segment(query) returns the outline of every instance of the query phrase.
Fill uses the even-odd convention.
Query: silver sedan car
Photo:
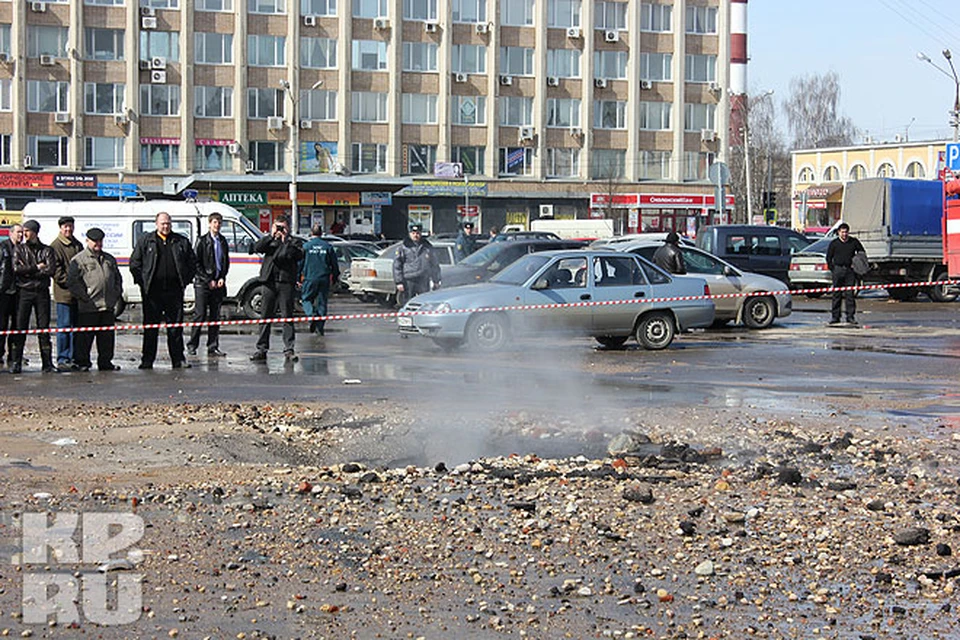
[[[602,346],[621,347],[632,336],[646,349],[663,349],[669,346],[677,332],[711,325],[714,318],[714,304],[706,295],[710,291],[702,278],[670,275],[639,256],[612,251],[579,250],[551,251],[525,255],[487,282],[439,290],[416,296],[401,309],[397,319],[400,333],[427,336],[443,348],[453,348],[465,344],[479,350],[496,350],[506,345],[514,334],[549,331],[593,336]],[[521,310],[508,309],[519,306],[528,307]]]

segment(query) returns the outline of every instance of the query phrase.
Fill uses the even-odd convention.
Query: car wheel
[[[617,349],[623,347],[628,338],[624,336],[597,336],[596,341],[602,346],[609,349]]]
[[[916,299],[919,293],[919,289],[916,287],[891,287],[886,289],[891,299],[899,301],[912,301]]]
[[[463,340],[458,338],[433,338],[433,342],[444,351],[452,351],[461,347],[463,343]]]
[[[506,320],[500,315],[487,313],[472,317],[466,326],[466,340],[469,346],[475,349],[485,351],[495,351],[501,349],[509,340],[509,330]]]
[[[933,302],[951,302],[955,301],[960,293],[960,288],[956,285],[934,284],[928,290],[928,294]],[[942,271],[935,277],[935,281],[945,281],[950,279],[946,271]]]
[[[261,318],[263,305],[264,289],[263,285],[254,285],[247,289],[243,297],[242,304],[242,308],[244,317],[251,320]]]
[[[776,305],[773,299],[766,297],[748,297],[744,303],[742,314],[744,325],[751,329],[764,329],[770,326],[776,318]]]
[[[664,349],[672,343],[675,333],[675,326],[672,318],[667,312],[655,311],[643,316],[638,323],[635,336],[637,341],[645,348],[649,350],[659,350]]]

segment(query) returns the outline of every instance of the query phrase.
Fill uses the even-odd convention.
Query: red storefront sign
[[[21,189],[25,190],[40,189],[97,189],[97,183],[96,175],[79,174],[43,173],[2,172],[0,176],[0,189]]]
[[[654,208],[658,207],[673,208],[704,208],[715,207],[715,195],[685,194],[614,194],[611,199],[610,194],[591,194],[591,208],[598,208],[610,206],[622,208]],[[726,208],[734,207],[734,198],[733,194],[726,194]]]

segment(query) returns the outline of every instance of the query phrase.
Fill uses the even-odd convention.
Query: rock
[[[690,449],[689,445],[685,443],[675,442],[670,442],[662,444],[660,455],[664,458],[670,460],[681,460],[685,459],[684,457]]]
[[[625,500],[633,502],[638,502],[642,504],[652,504],[655,500],[651,488],[639,485],[635,485],[635,486],[625,489],[622,495]]]
[[[829,444],[829,447],[834,450],[842,450],[846,449],[851,446],[853,437],[853,433],[847,432],[837,439],[833,441]]]
[[[871,511],[877,512],[881,512],[885,510],[885,504],[883,500],[876,499],[878,500],[873,500],[866,504],[866,508]]]
[[[347,463],[341,466],[341,470],[345,473],[355,473],[360,472],[362,468],[359,464],[355,463]]]
[[[846,480],[839,480],[827,483],[827,489],[831,491],[840,492],[845,491],[852,490],[857,488],[857,483],[852,481]]]
[[[682,521],[678,524],[680,529],[685,536],[691,536],[695,534],[696,528],[696,524],[690,521]]]
[[[444,462],[440,462],[435,465],[434,470],[437,474],[447,473],[448,470]]]
[[[644,434],[629,431],[625,431],[612,438],[607,448],[608,453],[613,457],[619,457],[623,455],[637,454],[647,445],[651,442],[650,438]]]
[[[536,503],[532,501],[513,501],[505,503],[508,508],[515,509],[532,513],[536,511]]]
[[[359,483],[382,483],[383,481],[381,477],[375,472],[371,471],[363,474],[359,479]]]
[[[777,471],[777,484],[794,486],[799,485],[803,479],[799,470],[793,467],[780,467]]]
[[[694,572],[699,576],[708,576],[714,574],[715,568],[713,561],[707,560],[702,562],[695,568]]]
[[[299,483],[297,487],[297,492],[301,494],[309,493],[313,490],[313,486],[309,481],[304,480]]]
[[[930,540],[930,533],[929,529],[918,527],[910,527],[897,532],[894,536],[894,540],[898,545],[905,546],[913,546],[927,544]]]
[[[940,543],[936,545],[936,554],[941,557],[952,556],[952,550],[950,546],[944,543]]]
[[[345,485],[340,488],[340,493],[345,496],[349,498],[356,499],[361,498],[363,494],[361,490],[357,487],[349,485]]]
[[[106,573],[110,571],[131,570],[135,568],[135,565],[129,560],[125,558],[119,559],[112,559],[98,567],[98,571],[102,573]]]

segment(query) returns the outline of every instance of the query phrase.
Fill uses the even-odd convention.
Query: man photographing
[[[297,282],[299,274],[299,265],[304,253],[298,241],[289,234],[286,217],[279,217],[274,221],[271,234],[263,236],[254,244],[253,251],[264,256],[260,273],[260,280],[263,286],[262,310],[261,317],[264,320],[280,317],[290,319],[294,314],[294,308]],[[250,360],[256,362],[266,362],[272,327],[272,322],[263,322],[260,326],[256,349]],[[292,320],[288,320],[283,323],[282,330],[285,360],[294,363],[297,359],[294,351],[295,331]]]

